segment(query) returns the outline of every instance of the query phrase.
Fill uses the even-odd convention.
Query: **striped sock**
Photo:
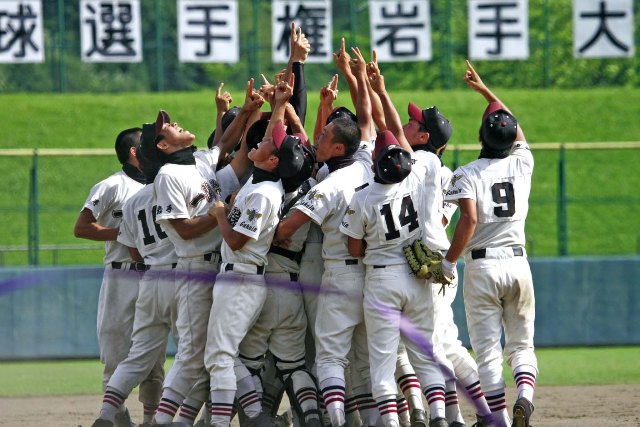
[[[112,388],[108,387],[107,388],[103,397],[103,401],[99,418],[107,420],[114,421],[116,415],[124,410],[123,406],[126,399],[122,394]]]
[[[168,397],[164,397],[164,393],[158,408],[156,415],[156,423],[161,424],[168,424],[172,422],[175,415],[179,409],[180,405],[177,401],[178,400],[182,401],[184,399],[172,399]]]
[[[175,421],[177,422],[186,423],[190,425],[193,425],[196,418],[200,410],[200,409],[190,405],[183,403],[180,408],[178,415]]]
[[[156,412],[158,408],[157,404],[153,406],[149,405],[144,405],[143,403],[143,423],[147,423],[151,424],[154,420]]]
[[[518,398],[523,397],[527,399],[531,402],[533,402],[533,397],[535,388],[536,380],[536,372],[533,367],[525,365],[519,367],[515,369],[514,378],[517,386],[518,392]]]
[[[469,384],[463,381],[463,384],[476,410],[476,413],[482,416],[489,415],[491,411],[481,387],[477,374],[473,374],[473,378],[467,377],[469,380],[476,380]]]
[[[398,408],[395,395],[386,395],[376,399],[375,403],[382,419],[382,425],[387,426],[399,426]]]
[[[504,389],[500,389],[485,395],[487,403],[491,412],[492,420],[494,425],[510,425],[510,419],[508,413],[506,409],[506,400],[505,396]]]
[[[244,413],[250,418],[254,418],[260,413],[262,408],[260,399],[256,391],[257,390],[251,390],[246,393],[242,395],[237,397],[238,402]]]
[[[456,387],[455,381],[447,381],[445,385],[445,412],[446,418],[449,423],[456,421],[461,423],[465,423],[460,412],[459,402]]]
[[[235,390],[211,390],[211,409],[210,411],[211,417],[210,421],[212,425],[229,425],[234,409]]]
[[[365,425],[375,425],[379,417],[378,406],[371,393],[362,393],[354,396],[355,405],[356,405],[360,413],[361,418],[364,423],[369,423]],[[395,407],[395,395],[393,401]],[[395,412],[397,415],[397,408]]]
[[[325,406],[330,418],[332,425],[342,425],[345,421],[345,385],[344,380],[337,378],[330,378],[322,382],[321,387],[323,397]]]
[[[444,385],[435,385],[425,389],[424,392],[429,408],[430,414],[431,419],[441,418],[445,418],[445,389]]]
[[[410,425],[410,416],[409,405],[407,401],[403,395],[399,394],[396,397],[396,401],[398,412],[398,417],[400,421],[400,425]]]
[[[424,410],[423,399],[422,401],[421,385],[418,378],[415,374],[408,374],[398,377],[397,382],[401,390],[408,402],[411,409],[420,409]]]

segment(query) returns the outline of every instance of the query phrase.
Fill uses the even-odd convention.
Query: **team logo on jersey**
[[[314,200],[318,200],[322,198],[323,198],[323,194],[319,192],[315,189],[308,191],[306,198],[311,201]]]
[[[241,212],[238,208],[234,206],[228,216],[228,219],[231,226],[234,227],[241,216]]]
[[[462,175],[453,175],[450,182],[450,186],[455,186],[458,181],[462,178]]]
[[[91,200],[93,201],[91,202],[93,206],[97,206],[99,203],[99,199],[93,199],[95,200]]]
[[[172,206],[170,203],[165,209],[165,210],[167,213],[171,213],[172,211]]]
[[[254,209],[247,209],[246,213],[249,220],[249,221],[253,222],[257,219],[261,218],[263,215],[256,210]]]
[[[162,213],[163,211],[163,210],[162,206],[157,206],[156,209],[156,215],[158,215]]]
[[[221,187],[218,182],[214,179],[210,179],[208,182],[211,189],[212,194],[217,198],[221,198]]]
[[[116,210],[112,211],[112,214],[114,218],[122,218],[123,216],[123,212],[120,208],[120,210]]]

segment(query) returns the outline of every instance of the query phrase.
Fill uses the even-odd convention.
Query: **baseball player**
[[[260,374],[265,366],[265,356],[268,349],[273,356],[278,377],[283,384],[293,407],[304,426],[320,426],[318,406],[318,393],[313,376],[305,368],[305,343],[307,324],[302,293],[298,282],[299,266],[310,224],[305,224],[291,238],[288,248],[272,245],[267,256],[268,262],[265,271],[265,280],[268,286],[266,299],[259,317],[240,344],[240,359],[258,379],[257,383],[264,383],[264,378]],[[285,217],[290,213],[290,209],[316,182],[309,177],[315,165],[315,157],[305,146],[305,161],[301,173],[291,178],[282,178],[285,195],[280,217]],[[269,398],[275,400],[277,392],[272,392]]]
[[[105,242],[104,273],[99,295],[97,319],[97,332],[101,360],[104,365],[102,381],[104,391],[111,376],[120,362],[126,358],[130,346],[133,326],[135,303],[138,293],[139,269],[142,265],[137,263],[131,256],[126,246],[116,241],[122,218],[122,205],[133,195],[143,188],[145,181],[144,175],[139,169],[139,163],[137,159],[137,148],[140,142],[140,128],[131,128],[120,132],[116,139],[115,148],[118,159],[122,165],[122,170],[96,184],[91,190],[79,215],[74,228],[75,237]],[[145,405],[152,406],[157,405],[156,391],[158,382],[163,380],[157,376],[141,383],[140,399]],[[118,421],[120,425],[130,425],[128,412],[123,406],[119,408]]]
[[[464,280],[464,298],[471,343],[476,355],[481,385],[492,413],[494,425],[510,425],[504,391],[505,387],[502,373],[503,351],[512,370],[518,389],[518,398],[513,408],[513,427],[529,427],[535,383],[538,372],[533,342],[535,310],[534,292],[530,268],[526,259],[524,231],[534,162],[520,126],[515,118],[503,103],[487,87],[467,60],[467,71],[464,78],[469,87],[483,96],[489,103],[483,115],[479,135],[481,145],[480,158],[454,171],[445,201],[456,203],[460,209],[460,219],[456,226],[451,246],[442,264],[443,272],[450,277],[455,276],[455,265],[460,254],[465,257]],[[503,329],[505,342],[504,351],[500,342]]]
[[[154,182],[154,188],[157,206],[157,222],[161,225],[174,245],[179,259],[175,272],[176,276],[178,349],[175,361],[165,380],[163,394],[155,420],[160,424],[170,424],[178,409],[196,381],[204,375],[204,348],[212,294],[210,284],[219,267],[220,256],[219,247],[222,238],[214,219],[207,214],[209,207],[217,200],[224,199],[239,186],[238,178],[244,174],[248,164],[246,157],[246,147],[241,147],[239,153],[228,166],[216,172],[219,155],[219,148],[194,153],[193,143],[195,136],[175,123],[171,124],[167,113],[161,110],[156,121],[156,146],[159,159],[163,164]],[[246,118],[254,109],[259,109],[263,102],[262,98],[253,91],[253,82],[249,81],[247,87],[243,111],[238,115]]]
[[[326,408],[333,426],[345,425],[345,367],[349,364],[347,356],[353,344],[355,356],[363,361],[355,369],[361,370],[363,384],[353,384],[354,388],[368,389],[369,375],[367,363],[366,334],[364,327],[362,307],[362,290],[364,282],[364,269],[360,259],[354,258],[347,251],[346,237],[337,230],[355,190],[365,185],[371,176],[371,170],[366,163],[356,161],[354,154],[358,151],[361,141],[371,141],[370,126],[371,115],[369,97],[361,96],[357,106],[358,118],[363,121],[357,124],[347,117],[340,117],[327,124],[316,142],[316,159],[326,163],[330,172],[326,178],[312,189],[294,207],[294,212],[277,227],[276,240],[282,242],[290,238],[297,229],[311,220],[320,226],[324,232],[323,255],[325,268],[321,286],[322,292],[318,297],[318,309],[315,327],[318,377]],[[360,59],[357,65],[363,68],[356,73],[364,83],[364,60]],[[345,292],[350,298],[344,297]]]
[[[158,171],[158,165],[155,156],[155,124],[144,124],[143,134],[137,157],[146,176],[147,185],[124,203],[122,221],[117,241],[128,247],[134,258],[141,262],[138,266],[146,271],[140,281],[129,354],[118,366],[107,384],[99,419],[92,426],[113,426],[118,412],[131,390],[152,373],[160,377],[155,390],[156,402],[154,406],[144,405],[144,424],[149,425],[153,422],[158,403],[162,393],[163,368],[168,334],[174,327],[176,314],[174,269],[177,263],[177,257],[173,245],[160,225],[155,222],[156,210],[153,188],[153,181]]]
[[[278,221],[278,214],[284,193],[280,178],[296,175],[303,164],[304,152],[299,138],[287,137],[282,122],[286,102],[291,97],[293,82],[283,82],[278,85],[275,97],[276,103],[266,135],[273,135],[264,139],[257,148],[248,153],[254,164],[253,178],[238,193],[228,217],[224,203],[217,201],[208,213],[216,219],[224,240],[222,246],[222,265],[213,294],[213,305],[210,313],[205,363],[211,377],[211,425],[218,427],[229,426],[238,380],[234,372],[234,365],[238,364],[239,344],[260,315],[267,293],[264,277],[264,267],[267,262],[267,255]],[[273,425],[266,414],[261,411],[261,406],[257,403],[254,407],[244,408],[251,425],[262,426]],[[234,328],[229,328],[226,321],[232,313],[234,317]],[[253,381],[250,375],[248,381]]]

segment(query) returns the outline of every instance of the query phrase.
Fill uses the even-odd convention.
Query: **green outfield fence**
[[[270,75],[281,68],[283,64],[273,64],[271,57],[271,0],[242,0],[238,2],[240,22],[239,26],[240,60],[237,64],[219,64],[179,63],[176,38],[177,31],[176,0],[141,0],[143,59],[141,63],[84,64],[80,59],[79,26],[79,0],[51,0],[42,2],[45,34],[45,62],[41,64],[0,64],[0,91],[88,92],[139,91],[180,91],[208,87],[222,79],[233,87],[241,87],[249,76],[258,77],[261,72]],[[492,83],[500,87],[534,88],[551,87],[639,86],[640,0],[633,0],[635,55],[630,58],[575,59],[573,53],[572,0],[528,0],[530,57],[526,60],[510,61],[485,61],[482,68],[485,75],[492,74]],[[433,56],[432,61],[395,63],[385,69],[385,76],[394,78],[399,84],[395,89],[452,89],[464,85],[458,77],[463,74],[468,51],[467,0],[430,0]],[[351,0],[347,1],[332,1],[332,48],[336,51],[341,37],[346,37],[348,45],[359,46],[364,52],[371,48],[367,0]],[[334,70],[333,64],[315,64],[306,71],[307,80],[311,87],[320,87]]]
[[[633,142],[581,143],[531,143],[536,162],[527,226],[527,249],[530,256],[613,255],[640,253],[640,174],[634,172],[640,159],[640,141]],[[19,265],[98,264],[104,252],[103,244],[73,238],[73,227],[91,186],[114,172],[114,158],[112,149],[0,149],[0,164],[13,171],[7,175],[0,203],[0,228],[6,233],[0,241],[0,265]],[[477,147],[473,145],[455,145],[449,148],[452,169],[477,158]],[[594,168],[592,172],[584,168]]]

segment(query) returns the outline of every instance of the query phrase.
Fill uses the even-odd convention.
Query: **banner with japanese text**
[[[40,0],[26,0],[18,1],[6,0],[0,2],[0,63],[41,63],[45,60],[44,49],[42,10],[42,4]]]

